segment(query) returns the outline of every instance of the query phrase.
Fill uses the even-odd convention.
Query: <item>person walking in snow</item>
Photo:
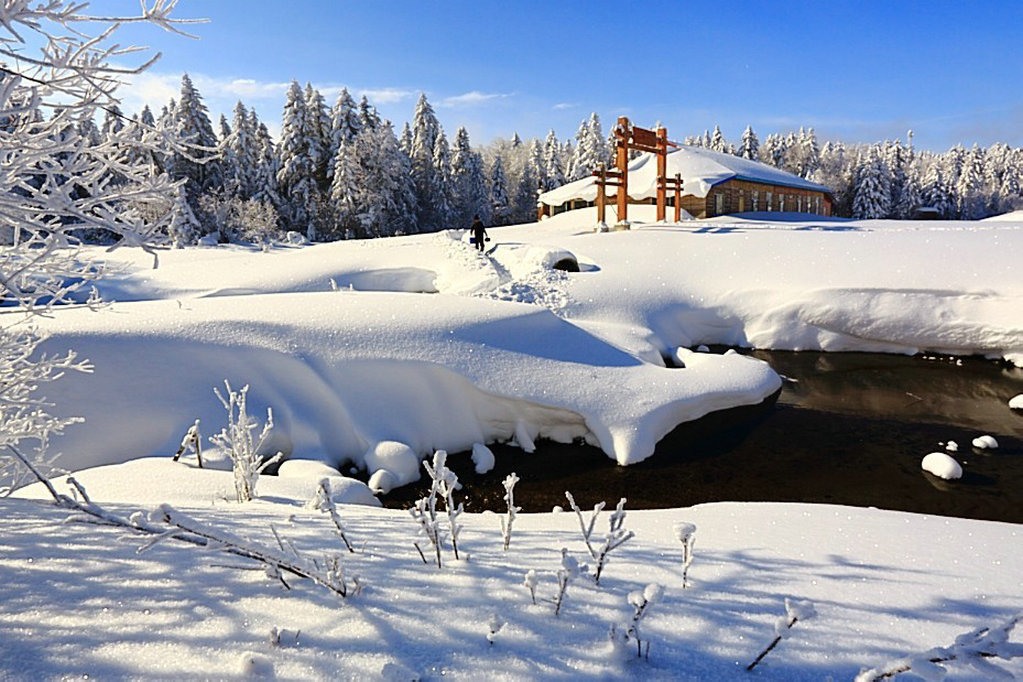
[[[471,228],[477,249],[481,252],[483,252],[485,248],[485,241],[487,241],[487,234],[484,226],[479,216],[475,215],[473,221]]]

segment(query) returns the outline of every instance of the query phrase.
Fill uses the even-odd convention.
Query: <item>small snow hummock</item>
[[[475,465],[475,470],[477,474],[484,474],[492,470],[495,465],[495,457],[492,451],[483,443],[474,443],[472,450],[472,460]]]
[[[958,443],[955,441],[950,440],[945,445],[945,449],[950,452],[957,452],[959,448]]]
[[[943,452],[936,452],[928,454],[924,457],[921,463],[922,469],[940,478],[947,480],[952,480],[961,478],[963,473],[962,468],[955,459]]]
[[[972,440],[973,447],[980,449],[998,449],[998,443],[996,439],[989,435],[982,435]]]
[[[381,441],[370,448],[365,454],[364,459],[368,470],[372,472],[368,486],[375,492],[386,494],[393,489],[419,480],[420,474],[420,458],[409,446],[403,443],[392,441]]]
[[[1010,409],[1023,411],[1023,393],[1017,395],[1009,400],[1008,405]]]

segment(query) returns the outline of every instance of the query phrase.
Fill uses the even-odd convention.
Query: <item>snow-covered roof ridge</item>
[[[713,151],[705,148],[684,145],[667,154],[667,177],[681,174],[685,194],[705,198],[714,186],[735,179],[819,192],[832,193],[829,188],[772,166],[726,153]],[[644,153],[629,164],[629,197],[638,200],[656,197],[657,179],[656,161],[653,153]],[[587,177],[551,190],[540,195],[540,201],[545,204],[556,206],[572,200],[594,201],[597,195],[597,188],[594,177]],[[615,196],[615,187],[608,187],[607,196]]]

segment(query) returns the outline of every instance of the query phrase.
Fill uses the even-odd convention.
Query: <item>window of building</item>
[[[715,214],[720,215],[724,213],[724,195],[721,193],[717,193],[715,196]]]
[[[803,198],[801,195],[797,197],[797,212],[802,212],[803,210]]]
[[[751,208],[754,212],[758,211],[759,197],[759,191],[752,191],[752,202]]]
[[[784,212],[785,210],[785,200],[786,198],[784,194],[780,194],[779,197],[779,211]]]
[[[773,211],[773,191],[766,191],[766,211]]]

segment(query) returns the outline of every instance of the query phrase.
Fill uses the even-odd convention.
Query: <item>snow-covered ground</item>
[[[205,523],[276,549],[271,527],[308,556],[340,550],[327,515],[302,507],[328,473],[340,502],[374,502],[366,487],[328,467],[373,465],[376,445],[395,440],[420,456],[508,439],[528,450],[536,438],[587,439],[624,465],[650,456],[658,439],[678,424],[715,410],[761,402],[781,385],[767,365],[741,356],[690,351],[702,343],[790,349],[976,353],[1023,364],[1023,220],[971,223],[854,221],[774,214],[656,226],[639,223],[653,207],[635,207],[631,231],[594,234],[592,210],[563,214],[539,224],[492,229],[488,255],[477,255],[461,232],[261,251],[234,246],[163,252],[157,270],[148,256],[123,250],[105,257],[114,270],[98,289],[105,299],[118,301],[106,310],[64,309],[39,322],[52,353],[73,348],[96,365],[93,374],[68,376],[45,390],[60,414],[87,418],[53,443],[69,471],[109,465],[76,474],[94,500],[121,514],[167,502]],[[145,539],[115,542],[125,531],[60,523],[66,512],[19,499],[0,500],[4,532],[0,542],[0,678],[228,677],[270,672],[284,678],[536,677],[742,678],[745,666],[771,641],[786,598],[813,600],[818,618],[799,623],[752,674],[770,679],[849,679],[861,668],[950,643],[959,632],[996,624],[1022,609],[1023,548],[1019,526],[822,506],[717,504],[660,512],[629,512],[625,525],[637,535],[614,553],[599,586],[583,576],[571,584],[560,616],[550,606],[563,547],[582,562],[585,551],[573,513],[520,515],[509,552],[502,551],[500,519],[493,514],[463,515],[463,560],[424,566],[413,545],[417,523],[406,513],[353,504],[339,507],[357,552],[343,555],[346,575],[359,574],[363,592],[343,600],[305,580],[289,579],[290,592],[240,559],[167,542],[136,556]],[[205,437],[224,427],[224,411],[212,392],[227,378],[235,389],[248,383],[250,414],[275,417],[272,447],[292,456],[279,477],[261,477],[255,503],[230,503],[231,473],[168,459],[196,418]],[[632,620],[628,594],[652,582],[665,587],[640,626],[651,646],[649,660],[633,660],[632,648],[613,654],[607,630]],[[698,526],[690,589],[681,589],[681,546],[671,528],[682,520]],[[532,604],[522,578],[536,569],[540,604]],[[550,266],[573,254],[581,271],[567,273]],[[495,611],[505,624],[488,644],[488,624]],[[268,643],[273,627],[286,630],[276,647]],[[959,679],[977,679],[977,671],[958,667]],[[46,497],[35,485],[19,497]]]

